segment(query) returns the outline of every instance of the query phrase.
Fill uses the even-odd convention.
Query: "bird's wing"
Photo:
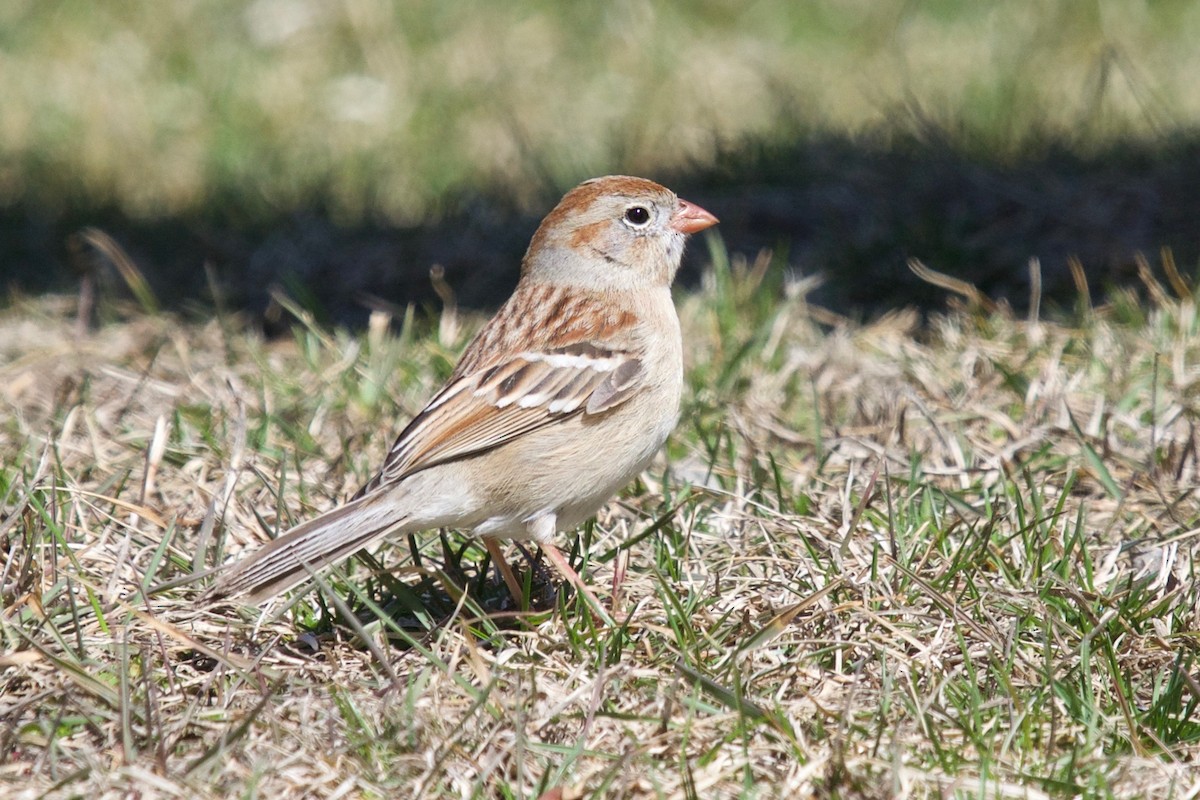
[[[407,426],[394,443],[379,474],[359,492],[359,497],[422,469],[496,448],[518,437],[574,414],[600,414],[624,402],[644,379],[642,363],[634,354],[603,348],[587,342],[547,350],[523,352],[497,364],[452,379]]]

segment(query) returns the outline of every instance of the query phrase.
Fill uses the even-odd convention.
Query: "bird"
[[[716,216],[651,180],[612,174],[587,180],[567,192],[536,229],[521,263],[520,279],[512,295],[470,341],[446,382],[399,434],[379,470],[348,502],[300,524],[243,557],[219,568],[208,599],[243,597],[249,603],[263,603],[291,589],[318,572],[383,538],[439,528],[458,529],[480,538],[519,605],[523,590],[503,555],[499,540],[534,541],[566,581],[603,615],[603,607],[556,546],[554,536],[579,526],[648,466],[678,422],[683,384],[681,331],[671,292],[688,236],[718,224]]]

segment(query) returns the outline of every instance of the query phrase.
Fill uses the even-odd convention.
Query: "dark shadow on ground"
[[[973,282],[988,295],[1024,308],[1029,296],[1029,259],[1040,258],[1046,299],[1069,307],[1077,294],[1066,262],[1076,256],[1084,266],[1095,299],[1108,287],[1137,282],[1134,257],[1142,252],[1156,264],[1160,248],[1169,247],[1184,273],[1194,273],[1200,245],[1200,132],[1152,142],[1120,142],[1084,155],[1051,141],[1014,160],[966,154],[934,136],[865,140],[812,136],[785,146],[748,145],[719,158],[717,165],[681,174],[651,175],[720,216],[719,232],[731,251],[752,257],[765,247],[786,253],[786,262],[800,274],[827,276],[814,300],[837,311],[870,316],[897,306],[943,307],[945,292],[921,282],[905,266],[914,257],[935,269]],[[19,205],[0,210],[0,284],[16,292],[74,291],[80,260],[69,257],[68,236],[83,226],[101,227],[127,251],[167,308],[212,307],[211,273],[227,307],[261,315],[268,306],[269,287],[280,286],[325,321],[360,325],[371,307],[438,304],[428,271],[438,263],[462,306],[487,309],[502,301],[515,283],[519,261],[539,216],[513,211],[499,190],[453,201],[439,223],[405,229],[381,226],[337,227],[318,205],[247,218],[237,197],[220,198],[192,219],[133,220],[107,209],[77,208],[52,213]],[[685,285],[700,278],[695,265],[707,258],[702,244],[694,245],[681,277]],[[559,194],[548,187],[543,208],[548,210]]]

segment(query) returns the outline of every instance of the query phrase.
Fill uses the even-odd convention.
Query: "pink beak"
[[[678,199],[679,207],[670,220],[670,227],[676,231],[686,234],[691,234],[708,228],[718,223],[718,219],[711,213],[700,207],[683,199]]]

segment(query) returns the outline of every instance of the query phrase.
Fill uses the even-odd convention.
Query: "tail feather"
[[[333,565],[360,549],[390,533],[403,529],[405,520],[377,509],[381,496],[375,494],[358,498],[295,527],[241,560],[221,568],[222,573],[206,598],[212,600],[244,594],[252,602],[267,600],[284,592],[303,581],[313,573]]]

